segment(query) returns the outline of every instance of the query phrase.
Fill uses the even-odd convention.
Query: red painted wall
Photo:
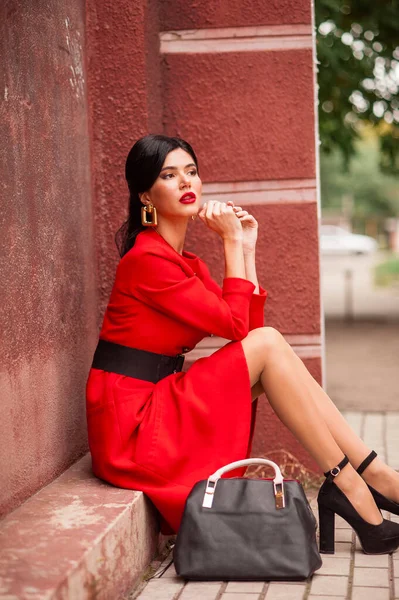
[[[128,0],[86,0],[87,20],[87,43],[88,85],[92,149],[92,171],[94,194],[94,207],[96,251],[99,274],[100,314],[105,308],[111,288],[118,256],[114,240],[115,233],[125,218],[128,201],[128,191],[124,176],[125,161],[130,148],[138,138],[150,132],[159,133],[162,129],[162,114],[157,4],[154,0],[133,1]]]
[[[180,1],[160,0],[161,30],[188,29],[225,27],[294,24],[305,24],[311,22],[311,4],[309,0],[226,0],[222,1],[208,0],[196,0],[189,2]]]
[[[260,224],[257,247],[257,270],[259,280],[268,291],[265,313],[265,324],[276,328],[284,334],[313,334],[320,333],[320,313],[317,217],[315,206],[311,204],[295,204],[287,205],[266,204],[247,207]],[[217,236],[203,225],[200,221],[196,220],[189,228],[187,248],[205,259],[214,278],[221,283],[224,271],[223,248]]]
[[[202,178],[206,182],[232,182],[266,180],[315,179],[314,82],[312,51],[305,48],[287,50],[204,53],[160,54],[158,32],[180,29],[189,29],[289,25],[284,31],[295,35],[295,25],[311,24],[311,4],[309,0],[269,2],[213,1],[194,2],[143,0],[137,4],[126,0],[87,0],[88,81],[92,130],[92,163],[97,256],[100,285],[100,313],[104,309],[112,284],[117,258],[114,242],[114,233],[124,218],[128,197],[123,175],[125,158],[133,142],[145,133],[162,131],[171,135],[180,135],[192,143],[199,157]],[[260,281],[269,291],[265,322],[290,335],[320,334],[319,276],[316,203],[299,203],[265,204],[248,207],[259,218],[261,232],[258,247],[258,268]],[[314,465],[265,404],[260,408],[254,450],[273,448],[277,438],[310,465]],[[220,281],[223,275],[223,250],[214,236],[196,223],[190,226],[187,247],[202,256],[208,263],[215,278]],[[320,358],[304,361],[312,366],[312,372],[319,381],[321,376]]]
[[[0,488],[0,512],[9,511],[58,474],[87,450],[84,404],[84,386],[97,331],[97,303],[94,265],[87,108],[84,60],[84,0],[21,2],[10,0],[0,5],[1,107],[0,136],[2,208],[0,214],[1,237],[3,248],[1,264],[2,289],[0,386],[2,414],[0,429],[0,467],[2,484]]]
[[[217,182],[315,179],[314,115],[312,57],[310,49],[160,55],[159,31],[183,29],[289,25],[310,24],[310,0],[196,2],[156,0],[80,0],[25,3],[10,0],[0,6],[2,119],[0,125],[2,164],[1,179],[4,198],[0,224],[6,252],[2,265],[3,293],[2,337],[3,367],[0,383],[3,412],[0,443],[0,467],[4,482],[0,494],[0,509],[9,510],[50,480],[86,450],[84,386],[103,310],[109,297],[118,258],[113,236],[125,217],[128,197],[123,171],[127,153],[137,138],[152,131],[186,136],[198,153],[204,182]],[[269,291],[265,322],[291,335],[320,333],[317,226],[316,203],[283,203],[249,205],[261,225],[257,264],[260,281]],[[254,451],[274,449],[277,439],[302,457],[300,447],[270,413],[265,402],[260,408]],[[223,277],[223,254],[214,237],[194,223],[191,227],[187,247],[206,258],[216,279]],[[305,361],[316,378],[320,379],[320,358]]]
[[[166,134],[182,136],[192,144],[199,158],[201,178],[206,182],[220,185],[247,182],[255,189],[254,181],[271,181],[275,184],[291,180],[302,181],[305,189],[307,181],[316,179],[315,117],[313,57],[311,48],[292,48],[284,41],[296,35],[295,25],[311,23],[311,4],[309,0],[298,2],[242,2],[234,1],[187,3],[178,0],[171,2],[162,1],[160,14],[162,31],[213,28],[214,51],[197,49],[173,52],[172,45],[166,47],[162,59],[164,94],[164,124]],[[259,280],[269,293],[265,314],[265,323],[290,336],[320,336],[320,308],[317,201],[307,202],[298,197],[293,203],[283,198],[278,202],[259,200],[255,191],[245,208],[254,214],[259,223],[259,240],[257,248],[257,265]],[[263,397],[260,402],[253,450],[253,454],[264,454],[278,448],[285,448],[310,467],[317,467],[300,445],[279,421]],[[284,32],[285,37],[278,40],[279,30],[273,29],[276,42],[273,50],[251,50],[251,44],[239,51],[220,51],[217,42],[221,35],[230,36],[234,44],[234,34],[225,30],[232,27],[270,26],[288,25]],[[224,268],[222,246],[215,236],[198,222],[189,227],[188,248],[206,260],[214,277],[221,283]],[[321,357],[303,360],[317,381],[321,382]],[[175,39],[184,39],[184,32],[175,34]],[[255,32],[247,31],[249,41]]]
[[[198,154],[201,164],[201,176],[203,180],[216,182],[298,178],[314,176],[315,166],[312,54],[310,50],[255,52],[229,52],[217,54],[166,54],[163,60],[164,92],[164,114],[165,130],[167,134],[180,136],[190,141]]]

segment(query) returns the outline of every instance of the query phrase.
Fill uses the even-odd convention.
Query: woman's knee
[[[252,385],[256,384],[259,380],[264,369],[268,362],[273,360],[274,357],[278,357],[282,353],[285,342],[283,337],[276,329],[269,327],[263,327],[252,330],[242,341],[242,345],[246,359]]]
[[[248,335],[248,339],[250,339],[257,347],[261,351],[267,353],[282,349],[286,344],[286,342],[282,334],[276,329],[272,327],[262,327],[251,331]]]

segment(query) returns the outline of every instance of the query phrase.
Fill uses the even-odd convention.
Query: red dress
[[[263,326],[263,308],[267,293],[260,287],[260,294],[254,294],[255,284],[240,278],[224,278],[222,290],[211,277],[205,263],[195,255],[185,250],[181,256],[155,230],[149,229],[138,234],[134,247],[121,259],[100,335],[101,339],[161,354],[174,355],[190,350],[206,336],[215,335],[233,340],[209,357],[198,359],[187,371],[169,375],[157,383],[145,381],[92,368],[87,383],[87,414],[89,443],[95,475],[117,486],[145,492],[158,509],[169,528],[164,526],[163,531],[178,529],[187,495],[196,481],[204,479],[224,464],[247,457],[250,449],[253,420],[249,373],[240,341],[254,328]]]

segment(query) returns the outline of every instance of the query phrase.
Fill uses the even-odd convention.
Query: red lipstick
[[[182,195],[179,201],[182,203],[189,204],[195,202],[196,198],[196,196],[193,192],[189,192]]]

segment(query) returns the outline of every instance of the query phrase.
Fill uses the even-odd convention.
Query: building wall
[[[204,200],[231,200],[252,212],[259,222],[259,239],[257,249],[257,264],[259,280],[269,293],[265,313],[265,324],[276,328],[284,334],[317,380],[321,382],[321,338],[318,239],[318,229],[313,52],[311,0],[276,2],[205,1],[193,7],[180,0],[161,2],[160,21],[165,133],[184,137],[192,144],[199,158],[201,176],[204,183]],[[253,454],[264,454],[271,450],[285,448],[310,467],[316,468],[315,464],[274,414],[264,398],[259,404]],[[220,241],[200,223],[190,224],[187,247],[207,260],[214,278],[221,282],[223,275],[223,256]]]
[[[3,207],[0,219],[4,252],[1,265],[3,285],[1,396],[3,409],[0,443],[0,467],[4,481],[0,495],[1,510],[8,511],[57,475],[87,449],[84,408],[84,386],[102,316],[112,285],[118,257],[113,236],[125,217],[128,197],[124,176],[125,157],[136,139],[149,132],[162,132],[187,138],[199,156],[205,199],[230,199],[249,208],[260,222],[257,265],[261,284],[269,290],[265,322],[283,332],[318,381],[321,376],[321,355],[314,120],[315,116],[310,0],[243,1],[187,3],[180,0],[81,0],[22,3],[11,0],[0,7],[2,77],[1,168]],[[311,465],[309,458],[272,414],[267,402],[261,402],[253,453],[285,447]],[[206,259],[216,280],[223,278],[223,256],[220,241],[197,221],[191,224],[186,247]]]
[[[20,2],[11,0],[0,5],[1,106],[0,135],[1,202],[0,221],[2,250],[1,255],[1,362],[0,385],[2,415],[0,427],[0,512],[8,511],[56,476],[87,450],[84,404],[84,387],[97,332],[97,301],[93,239],[85,61],[85,0]]]
[[[125,160],[132,145],[140,137],[150,132],[156,133],[162,131],[162,121],[157,0],[142,0],[133,2],[129,0],[87,0],[87,53],[90,120],[91,124],[93,196],[97,263],[99,272],[99,301],[100,315],[104,311],[112,286],[118,255],[114,240],[115,233],[125,219],[128,200],[128,192],[124,176]]]

